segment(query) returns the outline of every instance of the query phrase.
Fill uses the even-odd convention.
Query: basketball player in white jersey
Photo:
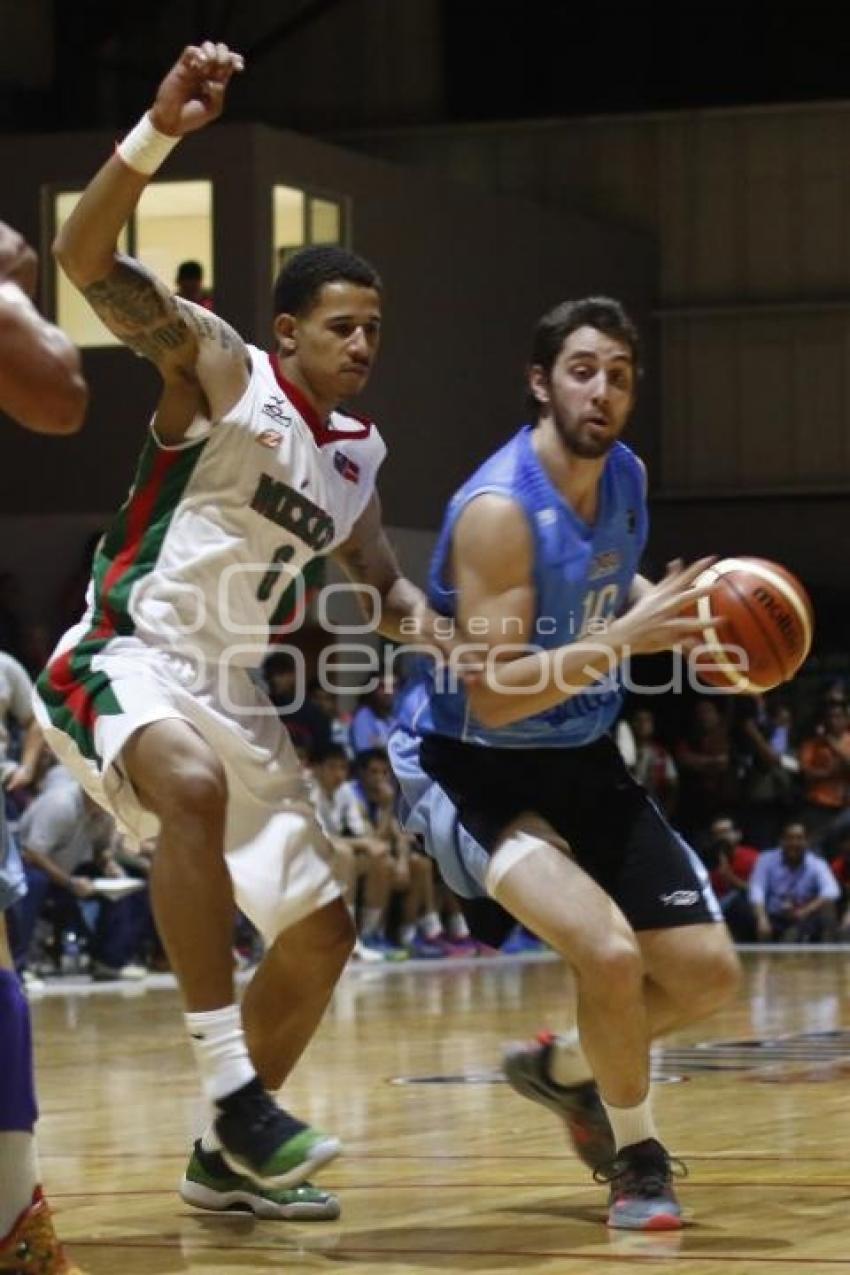
[[[34,1081],[29,1007],[12,963],[4,912],[26,892],[26,881],[17,848],[6,827],[3,796],[0,789],[0,1067],[0,1272],[41,1272],[45,1275],[84,1275],[65,1254],[56,1236],[41,1185],[33,1130],[37,1114]],[[81,370],[79,353],[66,336],[37,313],[30,299],[36,280],[36,256],[19,234],[0,221],[0,409],[34,432],[49,434],[71,434],[82,426],[89,395]]]
[[[310,807],[293,748],[270,702],[249,677],[275,631],[285,632],[319,556],[335,554],[355,580],[374,586],[382,600],[381,632],[397,636],[399,623],[427,612],[421,593],[404,580],[383,532],[374,482],[385,448],[373,426],[336,409],[365,386],[379,345],[381,284],[372,266],[338,247],[306,248],[282,270],[275,287],[274,351],[250,348],[221,318],[171,293],[143,265],[117,252],[117,240],[152,175],[178,140],[219,116],[228,82],[243,60],[222,44],[188,47],[160,85],[154,104],[91,182],[58,238],[54,251],[67,274],[113,333],[157,366],[164,384],[132,490],[95,559],[91,604],[83,622],[63,638],[38,683],[39,712],[49,743],[92,795],[138,838],[159,831],[151,885],[157,923],[183,996],[186,1024],[214,1120],[194,1149],[181,1189],[186,1200],[212,1210],[240,1203],[272,1217],[337,1216],[337,1200],[305,1183],[309,1175],[337,1153],[340,1144],[280,1109],[268,1095],[281,1085],[312,1037],[353,945],[352,923],[331,866],[331,852]],[[239,1007],[235,1004],[231,950],[234,898],[266,939],[267,952]]]

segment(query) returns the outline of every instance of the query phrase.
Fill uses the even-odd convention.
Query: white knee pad
[[[498,888],[505,875],[518,863],[536,850],[547,848],[548,843],[538,837],[517,829],[497,849],[490,858],[485,877],[485,886],[490,896],[498,900]]]

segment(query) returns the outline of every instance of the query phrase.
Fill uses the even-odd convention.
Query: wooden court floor
[[[748,953],[744,991],[735,1006],[709,1023],[673,1038],[656,1058],[658,1119],[669,1146],[689,1164],[690,1177],[680,1191],[692,1219],[682,1234],[657,1238],[609,1234],[603,1224],[605,1193],[568,1152],[557,1120],[499,1083],[495,1067],[502,1043],[557,1024],[565,987],[563,967],[555,960],[444,962],[432,969],[353,969],[345,975],[326,1023],[288,1088],[288,1103],[299,1115],[345,1138],[346,1154],[320,1180],[340,1193],[344,1216],[336,1223],[282,1223],[200,1213],[183,1205],[173,1189],[202,1116],[188,1047],[183,1040],[176,994],[171,988],[50,996],[33,1002],[42,1110],[40,1137],[45,1180],[72,1251],[90,1275],[346,1271],[393,1275],[449,1273],[564,1275],[627,1271],[741,1275],[850,1271],[850,953]]]

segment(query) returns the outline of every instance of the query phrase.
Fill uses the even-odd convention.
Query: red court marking
[[[421,1256],[487,1258],[575,1259],[585,1261],[656,1263],[674,1261],[728,1263],[767,1263],[804,1266],[809,1270],[823,1265],[850,1267],[850,1258],[759,1256],[751,1254],[703,1254],[698,1252],[630,1254],[614,1251],[590,1253],[585,1250],[528,1250],[368,1247],[359,1248],[346,1244],[329,1248],[325,1253],[318,1247],[306,1252],[314,1256],[327,1256],[335,1262],[363,1256],[387,1257],[397,1255],[413,1258]],[[72,1238],[67,1241],[72,1248],[117,1249],[175,1249],[178,1244],[167,1241],[88,1240]],[[239,1244],[233,1248],[234,1261],[244,1252],[273,1253],[280,1257],[295,1256],[297,1251],[283,1246]],[[217,1245],[193,1241],[193,1249],[217,1251],[225,1261],[228,1252]],[[653,1243],[653,1237],[647,1235],[648,1244]]]
[[[690,1179],[690,1189],[736,1188],[797,1190],[850,1189],[850,1180],[809,1182],[783,1181],[760,1182],[744,1181],[712,1181],[702,1182]],[[536,1182],[524,1180],[520,1185],[516,1182],[466,1182],[463,1189],[500,1190],[516,1190],[518,1186],[531,1189],[558,1189],[566,1192],[600,1189],[595,1182],[573,1183],[554,1180]],[[456,1191],[456,1184],[425,1180],[421,1182],[348,1184],[334,1187],[332,1193],[348,1195],[354,1192],[367,1191],[441,1190]],[[50,1200],[71,1199],[89,1199],[136,1196],[177,1196],[176,1189],[140,1189],[108,1191],[50,1191]]]

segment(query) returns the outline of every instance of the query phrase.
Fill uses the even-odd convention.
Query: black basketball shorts
[[[577,864],[618,904],[634,930],[651,930],[722,921],[722,916],[706,872],[691,846],[673,829],[643,788],[630,776],[613,741],[606,736],[584,747],[567,749],[500,749],[469,744],[444,736],[429,735],[421,740],[420,763],[423,770],[443,789],[455,806],[461,823],[478,844],[491,854],[518,815],[532,811],[547,821],[570,848]],[[492,900],[463,900],[472,928],[483,941],[497,943],[514,923]]]

